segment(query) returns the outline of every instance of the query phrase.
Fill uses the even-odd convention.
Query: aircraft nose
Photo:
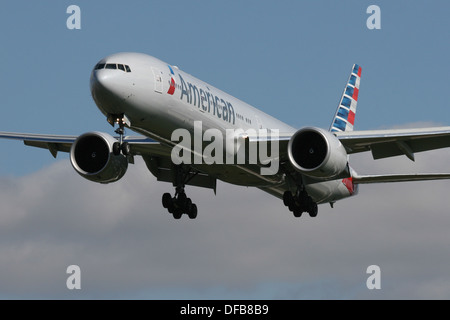
[[[106,114],[114,114],[123,113],[123,102],[130,97],[130,87],[127,80],[127,74],[129,74],[130,70],[129,66],[107,63],[98,63],[95,67],[91,74],[90,83],[91,94],[99,109]]]
[[[92,72],[90,82],[91,91],[93,95],[102,94],[111,94],[117,93],[120,89],[120,75],[112,70],[104,69],[94,69]]]

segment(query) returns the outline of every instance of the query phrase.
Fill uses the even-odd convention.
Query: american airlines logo
[[[261,175],[274,175],[278,173],[279,165],[279,130],[256,129],[226,129],[225,137],[219,129],[211,128],[203,131],[202,121],[194,121],[194,128],[193,139],[190,130],[182,128],[177,129],[172,132],[171,141],[178,142],[171,152],[171,160],[175,165],[186,164],[206,164],[210,165],[217,164],[252,164],[260,166],[260,171]],[[251,136],[251,142],[247,142]]]
[[[174,73],[172,68],[169,66],[168,65],[171,75],[170,85],[167,93],[171,95],[173,95],[175,91],[176,86],[175,81],[173,77],[174,77]]]
[[[208,112],[229,123],[235,124],[235,112],[231,103],[210,92],[209,88],[204,89],[184,80],[182,76],[178,74],[181,90],[180,100],[184,99],[188,103],[199,108],[205,112]],[[171,78],[169,88],[167,94],[174,95],[176,89],[175,76],[172,67],[168,66],[171,74]]]

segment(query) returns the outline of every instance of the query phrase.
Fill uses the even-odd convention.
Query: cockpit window
[[[123,71],[126,72],[131,72],[131,70],[129,66],[128,65],[120,64],[115,64],[109,63],[107,64],[103,63],[99,63],[95,66],[94,70],[106,69],[110,69],[114,70],[118,69]]]

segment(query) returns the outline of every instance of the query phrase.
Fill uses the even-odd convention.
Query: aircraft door
[[[154,75],[154,88],[155,92],[162,93],[163,89],[163,80],[162,73],[161,71],[157,69],[152,67],[152,71]]]

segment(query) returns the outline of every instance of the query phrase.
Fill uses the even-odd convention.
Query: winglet
[[[358,65],[354,63],[351,74],[348,81],[341,98],[332,123],[329,131],[333,132],[342,131],[353,131],[354,124],[357,104],[358,98],[361,75],[362,68]]]

